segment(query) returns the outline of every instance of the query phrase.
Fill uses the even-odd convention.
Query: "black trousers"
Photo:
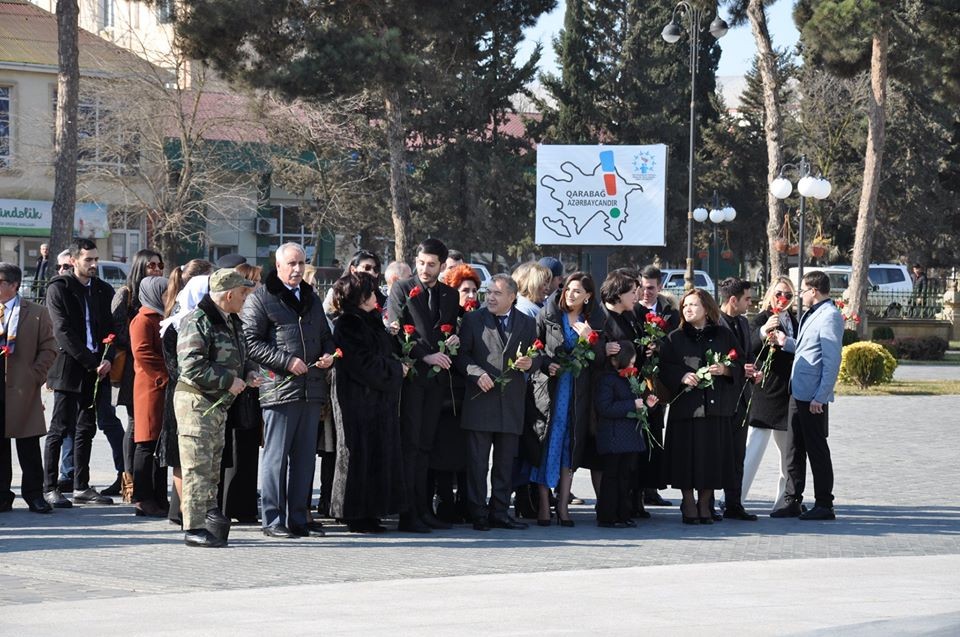
[[[222,486],[221,509],[226,517],[247,521],[255,521],[258,517],[257,487],[259,456],[259,448],[261,436],[260,426],[252,429],[232,429],[227,431],[227,436],[233,436],[232,455],[232,463],[221,463],[221,482]],[[228,464],[233,466],[223,466]]]
[[[157,461],[155,456],[157,440],[135,443],[133,470],[133,487],[132,502],[141,502],[152,501],[162,506],[166,506],[168,502],[167,487],[167,472],[165,467],[161,467]]]
[[[402,391],[400,422],[401,428],[401,452],[403,457],[405,486],[406,491],[404,500],[410,505],[407,512],[422,515],[432,512],[432,494],[429,489],[428,478],[430,455],[432,450],[443,403],[443,393],[447,388],[445,375],[429,379],[417,377],[405,382]],[[443,385],[438,379],[443,378]]]
[[[742,506],[742,489],[746,446],[748,431],[748,426],[743,423],[746,413],[745,405],[741,405],[733,417],[728,423],[729,429],[729,445],[726,459],[729,466],[725,472],[724,489],[725,506],[735,506]]]
[[[602,472],[601,484],[597,499],[597,520],[604,523],[625,521],[630,519],[632,511],[632,489],[636,480],[635,476],[638,457],[637,453],[617,453],[615,454],[601,454]]]
[[[21,494],[25,501],[29,502],[43,495],[43,467],[40,448],[40,435],[15,439],[18,458],[22,473],[21,484]],[[8,502],[12,503],[16,495],[11,490],[12,480],[12,457],[11,444],[13,440],[6,438],[5,403],[0,399],[0,503]]]
[[[827,440],[828,430],[828,405],[823,405],[823,414],[812,414],[809,410],[810,403],[791,398],[788,411],[788,425],[793,432],[793,446],[787,453],[789,459],[785,498],[786,502],[802,502],[806,478],[806,462],[808,457],[814,482],[815,504],[822,506],[832,506],[834,477],[831,456]]]
[[[54,390],[54,402],[49,429],[46,437],[44,451],[44,491],[56,490],[59,471],[60,453],[64,434],[72,430],[74,434],[74,488],[76,492],[89,489],[89,465],[93,439],[97,430],[96,408],[92,405],[94,398],[94,388],[97,376],[95,372],[86,372],[83,377],[80,392]],[[101,390],[110,391],[109,380],[105,380]]]
[[[519,449],[519,435],[511,433],[476,431],[466,431],[468,460],[467,483],[467,496],[471,515],[474,519],[490,517],[503,518],[507,516],[512,490],[512,479],[513,465]],[[490,467],[491,494],[488,508],[487,501],[487,468]],[[490,453],[493,446],[493,462],[490,466]]]

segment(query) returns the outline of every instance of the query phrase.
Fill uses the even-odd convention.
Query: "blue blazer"
[[[796,339],[788,337],[783,349],[795,354],[792,368],[791,385],[791,394],[795,399],[806,402],[815,401],[824,404],[834,401],[834,388],[840,368],[844,319],[832,300],[827,300],[807,311],[801,319]]]

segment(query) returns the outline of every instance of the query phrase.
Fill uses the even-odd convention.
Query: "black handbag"
[[[263,414],[259,402],[259,390],[252,387],[246,387],[236,398],[227,412],[227,427],[237,430],[246,431],[259,429],[263,423]]]

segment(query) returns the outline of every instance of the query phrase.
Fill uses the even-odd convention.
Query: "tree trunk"
[[[771,41],[762,0],[749,0],[747,11],[758,52],[758,67],[762,83],[764,107],[764,129],[768,160],[768,184],[777,178],[779,170],[783,162],[781,143],[782,133],[782,119],[777,100],[779,91],[776,58]],[[768,218],[767,233],[769,261],[768,280],[787,274],[787,264],[785,256],[777,250],[775,244],[781,233],[784,220],[784,204],[772,194],[767,188]]]
[[[74,219],[76,206],[76,187],[78,146],[77,131],[79,87],[80,78],[78,56],[78,27],[79,9],[77,0],[58,0],[56,6],[58,29],[58,61],[57,108],[55,126],[55,178],[50,241],[50,253],[55,255],[67,247],[73,238]]]
[[[395,236],[395,260],[408,262],[410,246],[409,237],[410,213],[409,199],[406,182],[405,142],[406,136],[402,121],[402,107],[399,101],[399,94],[397,90],[390,90],[384,100],[386,115],[386,130],[390,169],[391,212]]]
[[[862,188],[852,258],[852,270],[849,285],[849,298],[851,311],[857,315],[866,318],[864,310],[869,289],[868,268],[871,258],[872,246],[876,220],[876,208],[881,174],[885,132],[885,108],[887,85],[888,28],[882,24],[873,37],[870,74],[871,89],[868,104],[868,132]],[[862,336],[867,330],[867,320],[862,320],[857,328]]]

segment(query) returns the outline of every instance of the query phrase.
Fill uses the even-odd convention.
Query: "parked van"
[[[868,280],[871,287],[867,296],[867,305],[870,312],[882,317],[898,316],[902,310],[910,304],[913,288],[913,283],[906,266],[899,264],[870,264],[868,268]],[[846,298],[852,269],[851,265],[831,265],[829,266],[806,266],[804,272],[821,271],[827,273],[831,283],[831,298]],[[798,268],[793,267],[789,269],[789,278],[799,287]]]
[[[685,282],[686,269],[666,269],[662,271],[662,287],[667,291],[680,297],[683,293]],[[716,294],[715,285],[711,277],[704,270],[694,270],[694,286],[707,291],[716,299]]]

